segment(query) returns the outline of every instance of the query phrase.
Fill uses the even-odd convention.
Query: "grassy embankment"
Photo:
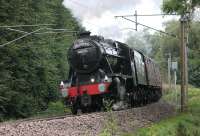
[[[48,117],[55,116],[64,115],[68,113],[72,113],[71,112],[70,108],[66,107],[64,104],[64,102],[60,101],[56,101],[58,102],[50,102],[47,109],[45,111],[41,111],[36,114],[34,114],[31,118],[37,117],[41,118],[39,117]]]
[[[129,133],[130,134],[126,134],[123,136],[200,136],[200,89],[191,87],[188,92],[188,112],[186,113],[179,113],[177,116],[169,118],[169,119],[162,120],[161,122],[154,124],[151,126],[146,128],[142,128],[137,131],[137,132],[133,134]],[[170,99],[169,95],[173,96],[170,94],[165,96],[166,99]]]

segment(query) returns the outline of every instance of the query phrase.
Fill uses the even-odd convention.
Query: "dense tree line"
[[[74,31],[82,29],[76,19],[72,16],[71,12],[62,5],[63,0],[19,0],[15,1],[11,0],[0,0],[0,26],[28,24],[53,24],[55,25],[45,27],[49,29],[42,29],[36,34],[31,35],[6,46],[0,48],[0,120],[11,118],[26,117],[36,113],[37,112],[46,109],[49,102],[57,100],[59,97],[58,88],[60,81],[66,78],[68,69],[67,58],[67,47],[71,44],[74,39],[73,34],[65,32],[57,33],[51,33],[52,29],[65,28]],[[12,40],[25,34],[11,29],[0,27],[0,45]],[[40,28],[44,28],[45,26],[40,26],[36,27],[25,27],[13,28],[22,31],[30,32]]]

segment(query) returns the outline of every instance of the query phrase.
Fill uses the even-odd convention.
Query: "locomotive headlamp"
[[[98,86],[99,92],[105,92],[106,88],[105,84],[99,84]]]
[[[65,82],[61,81],[60,86],[60,91],[62,95],[62,97],[65,97],[63,98],[68,97],[69,93],[69,89],[68,89],[71,85],[71,83],[69,82]]]
[[[106,75],[105,74],[104,81],[105,82],[112,82],[112,79],[110,78]]]
[[[96,79],[92,78],[90,80],[93,84],[95,80]]]
[[[107,81],[108,81],[108,76],[107,78],[106,74],[104,80]]]
[[[64,88],[64,84],[62,80],[60,84],[60,89],[63,89]]]

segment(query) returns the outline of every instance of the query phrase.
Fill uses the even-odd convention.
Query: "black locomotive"
[[[73,114],[76,114],[78,109],[80,109],[84,112],[93,110],[97,110],[101,109],[104,105],[104,101],[109,100],[113,101],[113,110],[118,110],[130,107],[143,105],[157,101],[161,98],[162,94],[162,86],[161,79],[158,66],[149,58],[139,51],[131,48],[125,44],[117,41],[115,41],[98,36],[90,36],[90,33],[83,33],[80,38],[76,40],[70,48],[68,54],[68,58],[70,66],[69,76],[67,81],[61,83],[61,90],[63,97],[65,97],[67,102],[71,105]]]

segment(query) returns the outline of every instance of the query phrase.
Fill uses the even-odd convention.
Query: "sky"
[[[99,35],[116,40],[124,42],[128,37],[129,35],[133,33],[137,33],[138,32],[134,30],[135,28],[135,24],[121,18],[115,18],[115,16],[120,15],[134,14],[136,9],[137,10],[137,14],[157,14],[161,13],[161,10],[162,0],[64,0],[64,3],[63,1],[64,6],[70,9],[74,17],[76,17],[79,22],[89,31],[94,35]],[[139,17],[137,18],[138,22],[155,28],[158,29],[164,30],[164,26],[163,23],[167,21],[172,19],[176,19],[176,17],[170,17],[157,16],[153,17]],[[145,28],[141,26],[138,26],[138,31],[141,31]],[[135,17],[129,17],[129,19],[135,20]],[[153,33],[153,31],[149,32]]]

